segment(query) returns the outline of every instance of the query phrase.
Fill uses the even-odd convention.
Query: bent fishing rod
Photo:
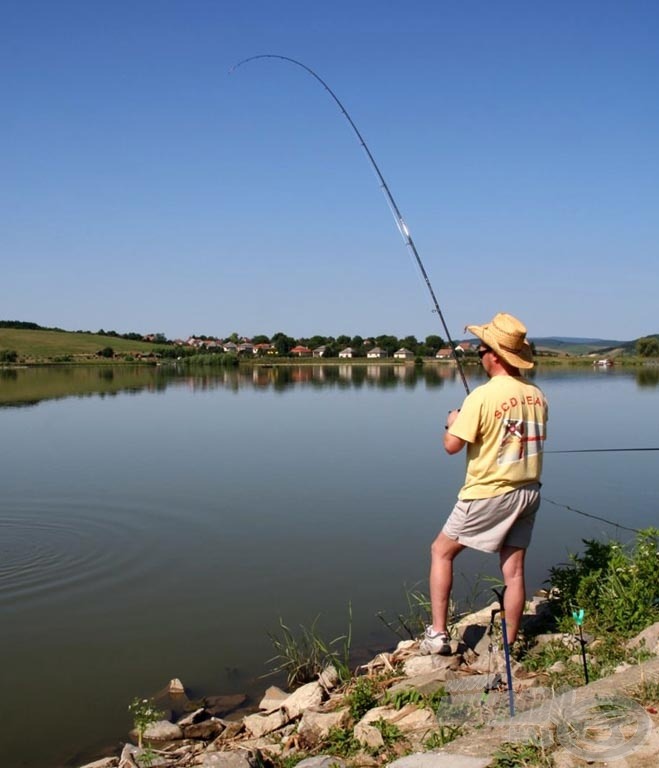
[[[286,56],[274,54],[261,54],[244,59],[232,67],[228,74],[233,73],[238,67],[253,61],[263,59],[275,59],[291,63],[303,69],[322,85],[335,102],[350,125],[376,174],[398,228],[404,240],[414,257],[430,294],[434,307],[434,311],[440,319],[449,346],[467,394],[470,392],[462,364],[456,351],[456,346],[452,339],[427,273],[413,240],[410,232],[383,176],[371,152],[356,125],[338,97],[325,81],[314,71],[306,65],[297,60]]]

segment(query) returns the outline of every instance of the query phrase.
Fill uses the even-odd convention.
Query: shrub
[[[643,629],[659,618],[659,554],[657,550],[658,529],[648,528],[638,533],[635,542],[626,547],[615,541],[603,543],[595,540],[584,540],[584,555],[571,555],[569,564],[550,569],[550,581],[554,591],[554,602],[557,613],[564,624],[570,624],[573,611],[584,608],[591,630],[612,631],[622,636],[628,636]]]

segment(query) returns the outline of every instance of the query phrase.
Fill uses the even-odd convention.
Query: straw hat
[[[529,369],[534,366],[532,350],[526,338],[527,329],[518,319],[508,313],[498,313],[491,322],[480,326],[476,325],[467,326],[465,330],[469,331],[479,338],[484,344],[493,350],[510,365],[518,368]]]

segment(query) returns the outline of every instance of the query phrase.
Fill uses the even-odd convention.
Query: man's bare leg
[[[437,632],[447,632],[448,609],[453,577],[453,560],[465,547],[457,541],[451,539],[441,531],[431,546],[431,565],[429,581],[433,628]]]
[[[509,646],[515,641],[521,622],[525,601],[525,584],[524,565],[526,549],[504,545],[500,552],[500,564],[506,590],[504,599],[506,616],[507,636]]]

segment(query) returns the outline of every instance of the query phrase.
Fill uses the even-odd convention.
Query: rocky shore
[[[537,765],[570,768],[615,760],[615,768],[656,766],[659,762],[659,703],[651,697],[659,694],[659,622],[626,644],[631,654],[642,647],[644,661],[620,664],[609,676],[583,686],[555,686],[567,664],[582,664],[581,646],[576,637],[544,630],[551,625],[547,601],[539,596],[532,601],[524,618],[525,631],[534,636],[536,653],[545,646],[568,648],[572,656],[531,672],[513,661],[513,696],[508,693],[502,652],[498,649],[496,631],[492,633],[492,606],[465,617],[454,627],[451,656],[420,656],[418,641],[403,641],[391,652],[383,652],[361,668],[349,682],[341,685],[337,671],[329,666],[314,680],[289,693],[273,686],[266,691],[256,711],[245,711],[243,695],[208,697],[197,702],[189,701],[182,683],[173,679],[165,692],[172,712],[183,713],[151,724],[142,733],[145,746],[137,746],[140,734],[133,732],[119,755],[99,759],[80,768],[181,768],[200,765],[209,768],[293,768],[395,765],[399,768],[482,768],[489,766]],[[501,749],[509,744],[511,751],[528,749],[545,762],[497,762]],[[651,700],[638,700],[639,689],[646,691]],[[596,665],[596,657],[585,656],[587,664]]]

